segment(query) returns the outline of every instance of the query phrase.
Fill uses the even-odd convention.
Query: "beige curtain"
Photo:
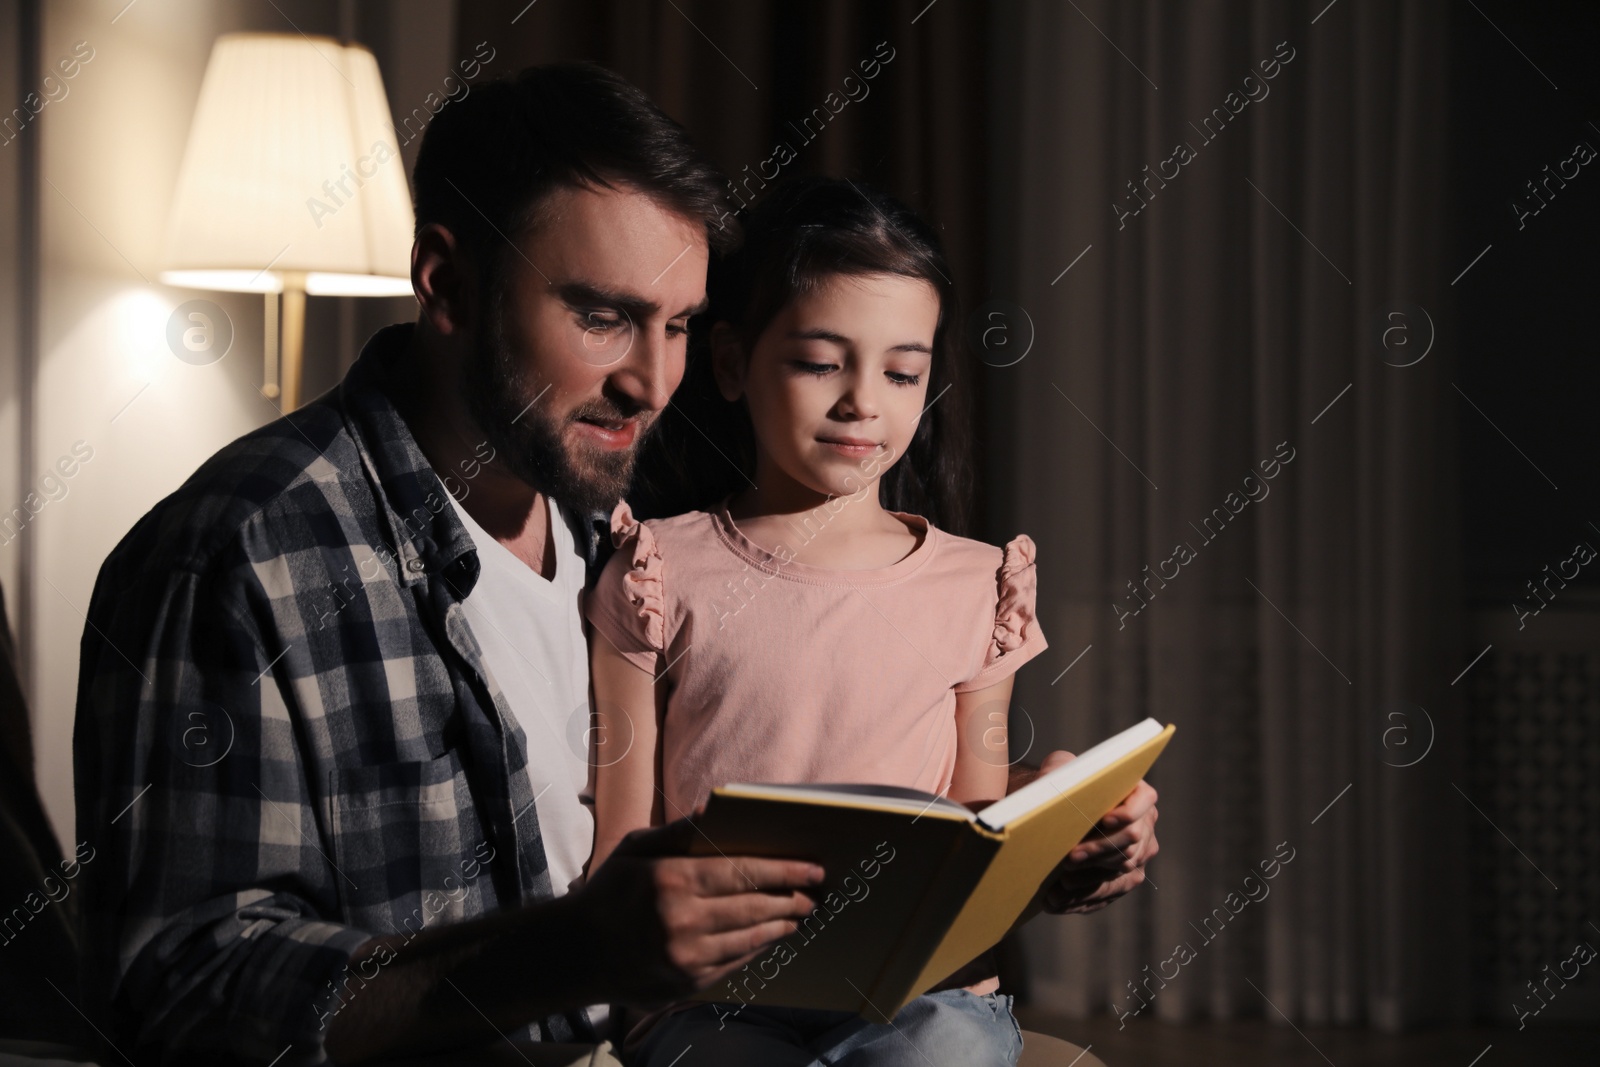
[[[1024,312],[1006,312],[1013,342],[1034,341],[1021,363],[988,371],[995,531],[1028,530],[1040,544],[1041,613],[1054,647],[1019,683],[1018,741],[1036,729],[1035,748],[1082,746],[1148,715],[1179,726],[1152,780],[1161,793],[1160,854],[1145,888],[1096,916],[1038,920],[1027,941],[1037,1004],[1067,1014],[1140,1009],[1138,1019],[1285,1015],[1299,1023],[1366,1022],[1390,1029],[1467,1010],[1465,839],[1472,813],[1462,800],[1458,619],[1449,266],[1441,253],[1446,162],[1446,11],[1440,0],[1161,4],[1081,1],[997,8],[995,72],[995,149],[1021,161],[995,174],[995,279]]]

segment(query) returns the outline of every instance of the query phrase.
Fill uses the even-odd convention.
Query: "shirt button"
[[[407,562],[407,570],[413,573],[421,573],[426,569],[425,561],[419,558],[413,558]]]

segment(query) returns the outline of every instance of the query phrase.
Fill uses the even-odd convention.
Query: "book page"
[[[945,797],[906,787],[851,783],[808,783],[802,784],[736,783],[721,788],[721,792],[731,796],[779,799],[806,800],[822,803],[845,803],[853,807],[910,812],[919,815],[936,812],[943,816],[951,814],[969,822],[977,817],[970,809]]]
[[[1051,801],[1162,733],[1163,727],[1156,719],[1148,718],[1092,747],[1067,764],[1056,769],[978,812],[978,819],[989,829],[1002,830],[1009,823]]]

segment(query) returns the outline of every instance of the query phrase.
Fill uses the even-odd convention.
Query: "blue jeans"
[[[1022,1045],[1021,1031],[1011,1012],[1012,996],[996,993],[980,996],[958,988],[921,996],[902,1009],[891,1024],[876,1024],[848,1012],[705,1004],[672,1014],[654,1027],[629,1062],[638,1067],[910,1067],[1015,1067]]]

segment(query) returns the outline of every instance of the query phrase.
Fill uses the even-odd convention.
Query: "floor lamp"
[[[413,216],[408,187],[379,70],[370,50],[331,39],[282,34],[227,34],[215,41],[200,91],[169,218],[163,283],[190,288],[264,294],[266,317],[263,393],[287,413],[299,405],[306,295],[395,296],[410,295],[409,264]]]

